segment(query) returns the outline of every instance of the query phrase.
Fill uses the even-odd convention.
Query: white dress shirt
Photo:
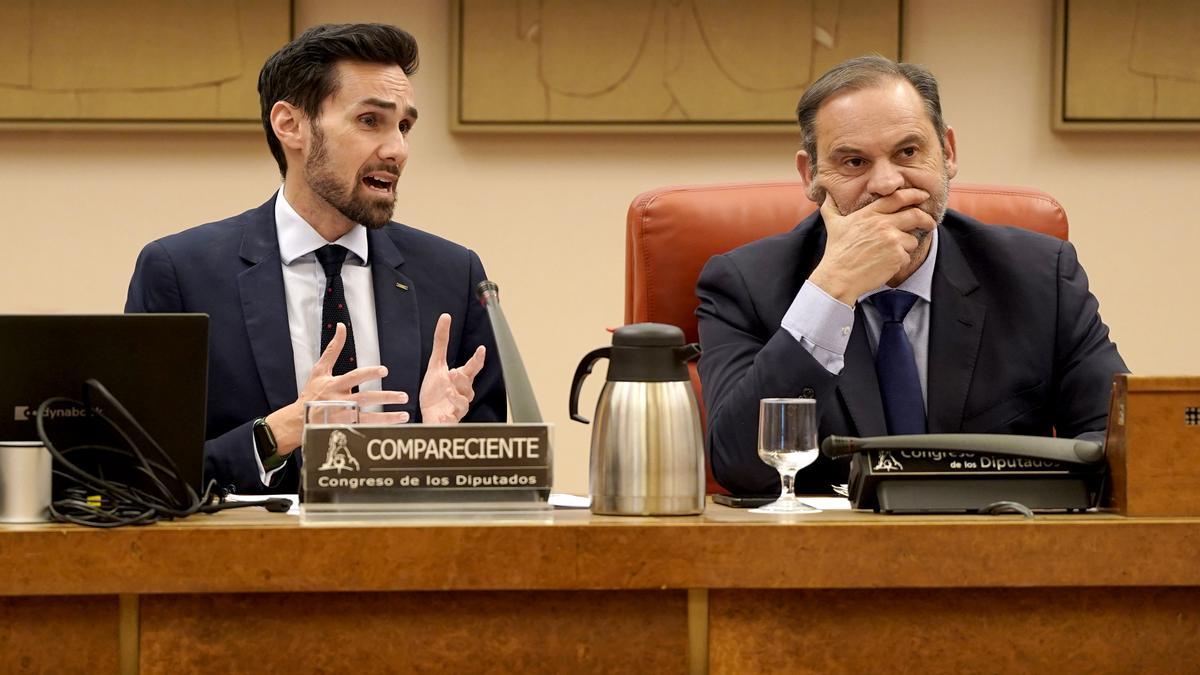
[[[275,216],[296,382],[298,393],[302,391],[321,352],[320,338],[323,299],[326,289],[324,272],[315,255],[316,250],[329,243],[298,214],[288,202],[281,186],[275,204]],[[344,246],[348,251],[341,273],[355,341],[356,367],[380,366],[379,342],[366,228],[359,224],[333,243]],[[265,472],[255,446],[255,457],[264,485],[268,485],[272,477],[281,467]],[[359,391],[379,391],[382,387],[381,380],[371,380],[359,386]],[[364,411],[378,411],[380,406],[364,407]]]
[[[844,367],[844,356],[854,325],[854,310],[831,296],[810,281],[805,280],[780,324],[831,374],[839,374]],[[895,289],[912,293],[919,298],[903,320],[903,327],[913,349],[923,395],[927,406],[928,346],[932,282],[938,250],[938,229],[931,231],[931,245],[926,259],[918,269]],[[864,317],[868,330],[868,340],[873,354],[876,350],[882,326],[882,320],[876,308],[868,301],[871,296],[893,288],[883,285],[860,296],[857,302],[864,303]]]

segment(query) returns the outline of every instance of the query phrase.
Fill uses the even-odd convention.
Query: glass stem
[[[788,472],[784,473],[781,473],[782,483],[782,489],[779,501],[790,501],[795,499],[794,488],[794,472]]]

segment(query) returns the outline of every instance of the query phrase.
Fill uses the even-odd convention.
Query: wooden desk
[[[1106,514],[1038,517],[904,517],[832,511],[787,522],[712,505],[702,517],[663,519],[596,517],[581,511],[558,511],[552,524],[434,524],[301,527],[294,517],[244,511],[141,528],[101,531],[60,525],[0,526],[0,672],[351,672],[738,672],[1056,672],[1179,672],[1200,670],[1200,518],[1132,519]]]

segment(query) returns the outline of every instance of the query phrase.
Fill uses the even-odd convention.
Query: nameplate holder
[[[1021,456],[968,451],[910,448],[866,450],[855,454],[851,462],[848,490],[853,507],[891,513],[974,513],[988,508],[991,504],[1008,501],[1020,503],[1035,511],[1084,511],[1097,506],[1104,488],[1106,472],[1104,464],[1082,465]]]
[[[1121,374],[1115,376],[1110,406],[1106,452],[1111,471],[1112,489],[1108,507],[1126,516],[1200,516],[1200,376],[1140,376]]]
[[[431,518],[541,519],[553,512],[548,500],[552,481],[551,424],[483,424],[415,425],[308,425],[304,432],[301,507],[302,520],[365,520]]]

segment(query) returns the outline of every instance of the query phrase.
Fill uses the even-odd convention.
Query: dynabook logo
[[[336,470],[339,475],[344,471],[359,471],[360,463],[350,452],[346,435],[341,430],[335,430],[330,435],[326,458],[318,470],[323,471]]]
[[[45,417],[51,420],[69,418],[81,418],[87,416],[87,409],[77,406],[70,407],[48,408],[45,412]],[[36,416],[37,406],[30,406],[20,405],[14,407],[14,421],[33,421]],[[93,408],[99,414],[99,408]]]

